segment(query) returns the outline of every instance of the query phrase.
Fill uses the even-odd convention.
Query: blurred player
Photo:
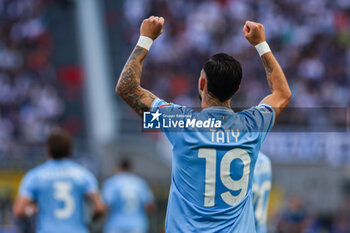
[[[108,215],[104,230],[105,233],[144,233],[148,232],[148,222],[146,212],[151,212],[155,210],[154,198],[152,193],[146,182],[144,180],[130,172],[130,162],[124,158],[120,163],[118,173],[103,183],[102,195],[105,202],[108,207]]]
[[[264,154],[260,152],[258,156],[254,172],[253,183],[253,188],[252,186],[253,194],[253,204],[255,213],[255,217],[256,233],[266,233],[267,231],[266,221],[267,217],[267,213],[269,196],[271,188],[272,172],[270,159]]]
[[[204,130],[198,126],[194,127],[182,127],[172,130],[162,128],[173,147],[172,180],[168,203],[166,225],[166,232],[255,232],[254,213],[252,202],[252,187],[253,175],[258,153],[262,143],[273,126],[275,121],[289,102],[291,94],[288,84],[281,68],[265,41],[265,34],[263,25],[248,21],[244,24],[243,32],[247,40],[257,48],[264,65],[271,93],[261,100],[259,105],[238,113],[233,112],[230,106],[232,97],[239,89],[242,76],[242,71],[240,63],[232,57],[226,54],[217,54],[211,57],[203,66],[198,83],[198,88],[201,101],[202,112],[196,112],[189,108],[165,102],[140,86],[141,73],[146,56],[152,43],[162,32],[164,18],[153,16],[143,21],[140,31],[141,35],[139,40],[123,69],[116,87],[116,91],[140,116],[145,111],[151,111],[154,121],[162,120],[162,115],[183,117],[182,121],[187,121],[185,116],[189,116],[192,122],[203,122],[214,119],[221,122],[221,127]]]
[[[32,215],[35,210],[36,205],[38,210],[37,223],[37,233],[83,233],[88,232],[84,219],[84,201],[86,197],[92,202],[94,209],[94,213],[96,217],[101,215],[105,212],[105,207],[99,194],[97,182],[94,176],[91,172],[69,159],[72,149],[72,142],[70,136],[64,131],[59,129],[52,132],[47,141],[47,147],[49,160],[41,165],[29,171],[24,177],[21,183],[19,191],[19,195],[14,205],[13,211],[16,217],[24,217]]]

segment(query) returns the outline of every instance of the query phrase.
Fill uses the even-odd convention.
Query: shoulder
[[[36,177],[42,172],[48,169],[48,162],[45,162],[29,170],[25,175],[25,177],[35,178]]]
[[[129,173],[126,173],[122,174],[118,177],[122,180],[126,182],[137,183],[138,183],[142,182],[142,178],[136,175],[137,174]]]
[[[22,180],[29,181],[36,179],[38,176],[40,171],[36,168],[34,168],[25,173]]]
[[[40,175],[47,169],[46,163],[45,163],[31,169],[27,172],[24,175],[21,182],[21,190],[24,190],[29,189],[35,187],[39,184],[41,183],[41,178],[45,176]]]
[[[107,195],[108,194],[114,190],[116,186],[115,177],[113,176],[108,178],[102,183],[102,191],[103,195]]]
[[[68,163],[69,168],[72,172],[72,173],[77,180],[82,181],[86,184],[93,184],[97,183],[97,181],[95,175],[88,169],[80,164],[77,163],[73,161],[70,160],[66,162]]]
[[[258,114],[269,114],[274,113],[274,111],[272,107],[266,104],[263,103],[256,106],[253,106],[248,109],[246,109],[238,113],[240,115],[249,116],[253,114],[253,115]]]
[[[135,175],[133,175],[136,182],[137,182],[141,185],[147,185],[147,183],[142,177]]]
[[[93,175],[93,173],[88,169],[82,165],[74,161],[70,160],[67,161],[67,162],[72,169],[74,169],[79,172],[83,173],[85,175]]]
[[[250,108],[238,113],[238,114],[244,122],[254,128],[258,128],[259,131],[264,132],[269,132],[273,126],[274,125],[275,117],[275,112],[273,108],[268,105],[264,103],[257,105]]]
[[[193,109],[190,108],[182,105],[177,104],[170,102],[166,102],[166,101],[159,98],[156,98],[153,102],[151,106],[151,111],[156,111],[156,109],[168,110],[173,109],[178,109],[184,111],[189,111],[193,112]]]
[[[115,174],[114,176],[112,176],[106,179],[103,183],[103,187],[106,187],[111,186],[116,183],[118,182],[118,178]]]
[[[129,175],[125,174],[121,173],[123,174],[116,174],[108,178],[104,181],[103,185],[106,189],[107,187],[109,188],[114,187],[112,188],[117,188],[124,185],[124,184],[128,184],[128,183],[132,182]]]
[[[137,180],[137,183],[141,190],[146,192],[150,191],[150,188],[148,182],[144,179],[140,177],[137,177],[136,182]]]
[[[118,178],[119,183],[131,185],[138,187],[142,187],[147,184],[144,180],[144,179],[137,175],[132,173],[127,173],[123,174],[120,174]]]

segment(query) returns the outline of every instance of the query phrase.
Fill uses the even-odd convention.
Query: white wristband
[[[139,46],[147,50],[150,50],[151,45],[153,44],[153,40],[151,38],[144,36],[140,36],[138,42],[137,41],[137,46]]]
[[[255,47],[257,51],[259,54],[259,56],[263,56],[265,53],[270,52],[271,52],[270,48],[266,41],[265,41],[263,42],[262,42],[256,45]]]

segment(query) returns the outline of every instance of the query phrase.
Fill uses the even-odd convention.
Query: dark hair
[[[131,169],[131,164],[130,160],[129,160],[126,158],[122,158],[119,162],[119,168],[123,170],[127,171]]]
[[[234,95],[239,88],[240,83],[242,78],[242,71],[241,64],[235,59],[233,57],[223,53],[219,53],[212,56],[206,63],[203,68],[207,78],[207,83],[208,93],[212,95],[218,99],[222,102],[226,101]]]
[[[54,159],[60,159],[64,158],[69,157],[72,150],[72,141],[70,136],[67,132],[62,129],[54,129],[50,134],[47,140],[47,147],[49,155],[50,156]]]

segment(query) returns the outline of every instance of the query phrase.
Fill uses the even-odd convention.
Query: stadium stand
[[[48,130],[56,124],[63,109],[63,103],[58,94],[55,74],[55,70],[52,65],[51,57],[53,49],[53,41],[50,33],[45,26],[45,22],[40,12],[42,5],[39,1],[0,1],[0,15],[1,19],[0,30],[0,111],[0,151],[7,153],[15,151],[19,146],[20,143],[25,144],[36,144],[41,143],[45,140]]]

